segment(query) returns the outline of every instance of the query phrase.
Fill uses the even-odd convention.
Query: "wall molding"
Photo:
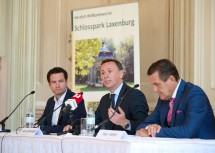
[[[181,78],[185,79],[185,80],[193,82],[193,74],[192,76],[194,64],[193,63],[193,56],[194,52],[193,43],[194,41],[193,34],[194,20],[193,22],[194,12],[194,1],[192,0],[189,1],[183,0],[180,1],[176,1],[170,2],[174,4],[169,5],[174,8],[173,9],[169,9],[173,11],[173,17],[171,17],[171,20],[173,20],[173,38],[173,42],[171,42],[172,40],[170,40],[170,44],[171,43],[173,43],[173,52],[169,58],[173,61],[177,67],[180,74]],[[169,51],[172,52],[172,50]],[[171,21],[170,24],[172,23]]]
[[[200,0],[196,1],[195,2],[195,19],[194,36],[194,51],[195,49],[194,58],[194,66],[195,64],[194,71],[194,83],[200,85],[198,86],[203,86],[204,75],[204,66],[205,68],[204,62],[205,44],[205,23],[205,11],[204,7],[205,2],[203,1],[198,1]]]
[[[5,27],[5,17],[6,19],[5,12],[5,7],[6,9],[5,5],[5,1],[4,0],[0,0],[0,24],[1,22],[0,27],[0,57],[3,57],[5,54],[5,30],[6,32]]]
[[[215,57],[215,27],[214,29],[215,25],[215,1],[213,0],[211,2],[211,88],[214,89],[215,89],[215,65],[214,67],[215,63],[215,59],[214,61]]]

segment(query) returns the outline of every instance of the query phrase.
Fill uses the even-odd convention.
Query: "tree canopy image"
[[[81,76],[83,77],[88,75],[90,71],[90,69],[93,65],[95,61],[95,58],[98,54],[102,44],[100,39],[96,38],[95,39],[91,39],[77,40],[75,46],[76,55],[75,56],[75,73],[77,76]]]

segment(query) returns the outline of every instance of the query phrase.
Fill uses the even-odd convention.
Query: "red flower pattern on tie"
[[[170,125],[172,117],[172,114],[174,103],[175,98],[171,98],[170,102],[169,103],[169,107],[170,107],[168,112],[167,119],[168,125]]]

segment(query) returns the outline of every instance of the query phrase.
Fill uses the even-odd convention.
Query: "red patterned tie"
[[[169,105],[169,107],[170,107],[168,112],[167,119],[168,125],[170,125],[172,117],[172,114],[174,103],[175,98],[171,98]]]

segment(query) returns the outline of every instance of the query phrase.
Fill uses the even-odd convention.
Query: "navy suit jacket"
[[[116,125],[111,122],[106,123],[103,128],[110,130],[124,130],[129,134],[135,134],[135,132],[137,125],[138,125],[145,120],[148,115],[148,105],[146,99],[144,95],[140,90],[134,89],[123,83],[123,85],[118,97],[116,104],[116,106],[118,106],[120,102],[121,101],[121,102],[120,106],[125,113],[126,118],[130,121],[131,125],[131,131],[127,131],[120,126]],[[110,94],[108,93],[101,98],[99,105],[95,113],[96,121],[95,119],[96,125],[109,118],[108,115],[108,109],[109,109],[111,105]],[[125,97],[123,99],[121,98],[125,95]]]
[[[181,80],[174,102],[171,125],[168,127],[167,120],[167,116],[169,108],[169,101],[159,100],[152,114],[146,119],[144,123],[138,126],[137,130],[145,127],[151,124],[158,124],[162,127],[159,133],[156,134],[156,137],[161,137],[184,138],[194,138],[211,139],[215,139],[215,120],[212,108],[206,95],[203,90],[199,87],[188,82]]]
[[[84,101],[83,99],[76,109],[72,111],[72,117],[70,120],[69,113],[65,113],[62,111],[60,112],[58,121],[57,125],[52,126],[51,121],[52,123],[52,119],[54,107],[55,105],[54,96],[52,96],[52,97],[48,99],[44,112],[40,119],[39,118],[38,122],[43,121],[41,122],[40,126],[42,131],[50,132],[51,133],[55,133],[62,132],[64,127],[67,125],[79,126],[80,124],[80,118],[85,118],[86,116],[86,111]],[[75,94],[76,93],[72,92],[68,87],[67,92],[63,101],[63,106],[62,104],[61,111],[65,106],[65,104],[64,104],[67,99],[71,99]],[[42,121],[43,118],[46,120]]]

